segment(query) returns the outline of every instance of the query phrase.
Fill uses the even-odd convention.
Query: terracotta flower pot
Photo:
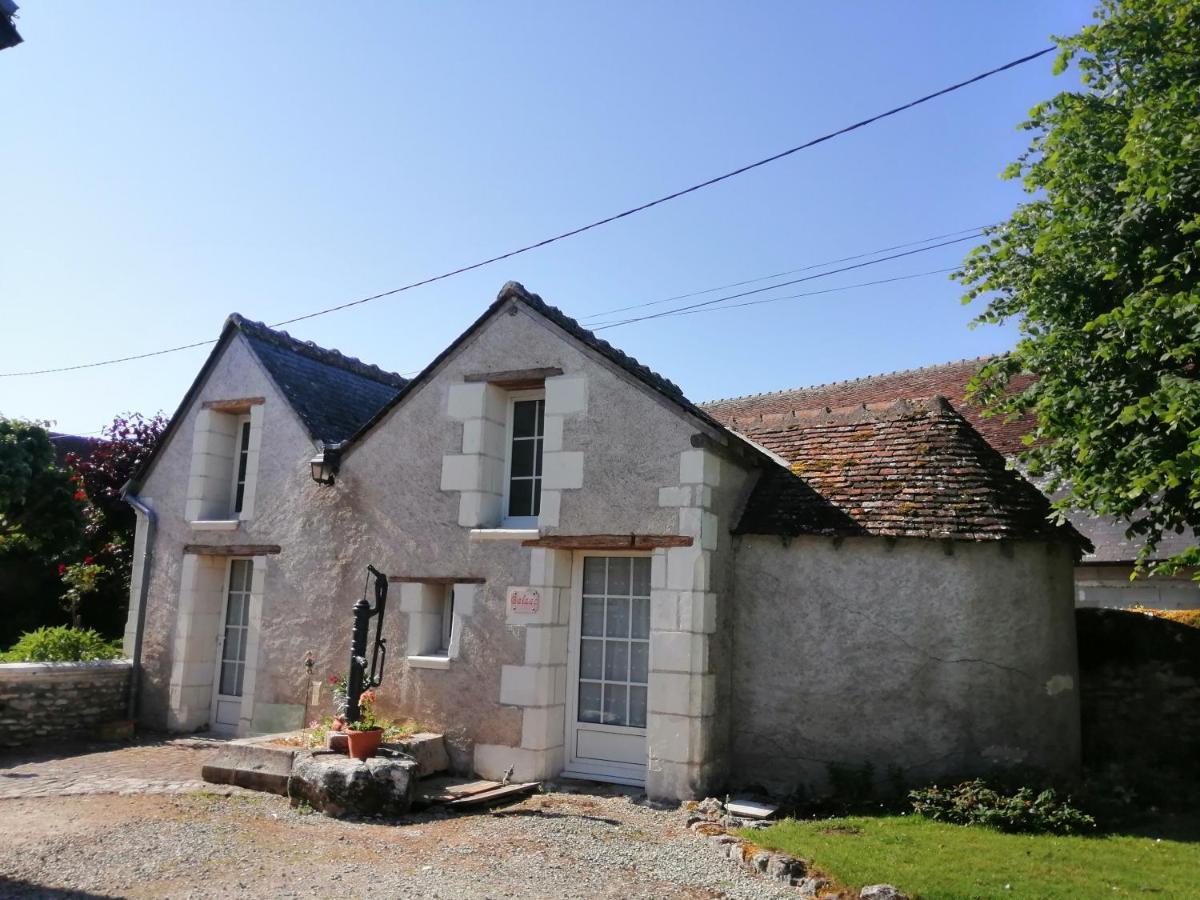
[[[374,756],[381,743],[383,731],[380,727],[368,730],[351,730],[347,731],[348,739],[348,751],[350,756],[357,759],[365,760]]]

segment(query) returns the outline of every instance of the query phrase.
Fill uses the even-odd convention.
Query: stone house
[[[906,398],[938,395],[946,398],[997,451],[1013,462],[1023,448],[1022,437],[1033,428],[1029,417],[1009,422],[1003,417],[984,417],[980,409],[966,400],[967,384],[988,357],[981,357],[833,383],[701,403],[701,407],[735,431],[754,427],[759,418],[797,409],[884,403]],[[1189,569],[1174,576],[1132,577],[1139,547],[1126,537],[1123,523],[1077,511],[1067,514],[1072,526],[1093,545],[1081,558],[1075,570],[1076,605],[1083,607],[1182,609],[1200,608],[1200,586]],[[1153,559],[1166,559],[1197,543],[1192,536],[1168,534],[1162,540]],[[1016,383],[1021,388],[1029,382],[1021,379]]]
[[[1046,523],[1047,502],[946,400],[928,395],[837,411],[793,409],[733,429],[675,386],[512,282],[479,319],[411,381],[232,315],[153,456],[126,489],[126,498],[139,512],[127,645],[137,664],[140,720],[176,731],[273,732],[301,726],[311,696],[306,654],[316,660],[315,679],[346,671],[352,605],[363,593],[367,564],[387,573],[393,590],[384,629],[390,650],[380,705],[447,734],[456,767],[489,777],[550,778],[564,774],[643,785],[654,797],[681,798],[725,787],[756,785],[781,792],[824,783],[832,764],[866,764],[912,781],[1015,763],[1069,771],[1078,765],[1080,736],[1071,572],[1084,542],[1075,531]],[[314,453],[333,479],[314,480]]]

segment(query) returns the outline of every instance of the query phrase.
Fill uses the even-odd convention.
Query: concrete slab
[[[730,800],[724,807],[729,814],[743,818],[758,819],[764,819],[772,817],[778,810],[778,806],[744,798],[737,798]]]

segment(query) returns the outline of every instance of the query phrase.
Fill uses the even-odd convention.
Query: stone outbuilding
[[[126,490],[139,514],[127,646],[136,661],[140,719],[149,726],[246,734],[285,730],[328,711],[328,697],[312,684],[347,671],[351,606],[363,593],[368,564],[387,574],[392,591],[384,629],[390,656],[380,692],[383,710],[446,732],[457,768],[527,781],[567,775],[641,785],[655,798],[684,798],[728,787],[822,788],[839,765],[911,782],[1017,764],[1070,772],[1080,761],[1072,570],[1085,542],[1076,531],[1047,523],[1048,502],[943,398],[921,395],[843,410],[792,408],[738,418],[692,404],[676,386],[512,282],[480,318],[411,381],[233,315],[154,453]]]
[[[831,383],[700,403],[704,410],[734,430],[753,427],[764,417],[797,410],[873,405],[916,397],[944,396],[1000,454],[1015,466],[1026,435],[1032,433],[1035,424],[1031,415],[1013,419],[1002,416],[985,416],[979,406],[968,399],[968,384],[990,357],[981,357]],[[1127,524],[1076,510],[1067,512],[1069,523],[1092,544],[1076,566],[1074,576],[1077,607],[1146,608],[1174,610],[1200,608],[1200,584],[1193,569],[1185,569],[1172,576],[1133,576],[1141,542],[1126,536]],[[1199,544],[1194,535],[1166,533],[1149,561],[1165,560]],[[1018,390],[1030,385],[1031,377],[1019,375],[1013,383]]]

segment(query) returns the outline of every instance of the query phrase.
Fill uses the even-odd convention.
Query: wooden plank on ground
[[[539,781],[530,783],[514,784],[498,786],[496,788],[456,799],[445,804],[448,808],[464,808],[492,803],[530,793],[538,789]]]
[[[448,803],[452,801],[501,787],[501,783],[488,780],[474,780],[470,781],[450,776],[424,779],[417,783],[417,800],[426,804]]]

